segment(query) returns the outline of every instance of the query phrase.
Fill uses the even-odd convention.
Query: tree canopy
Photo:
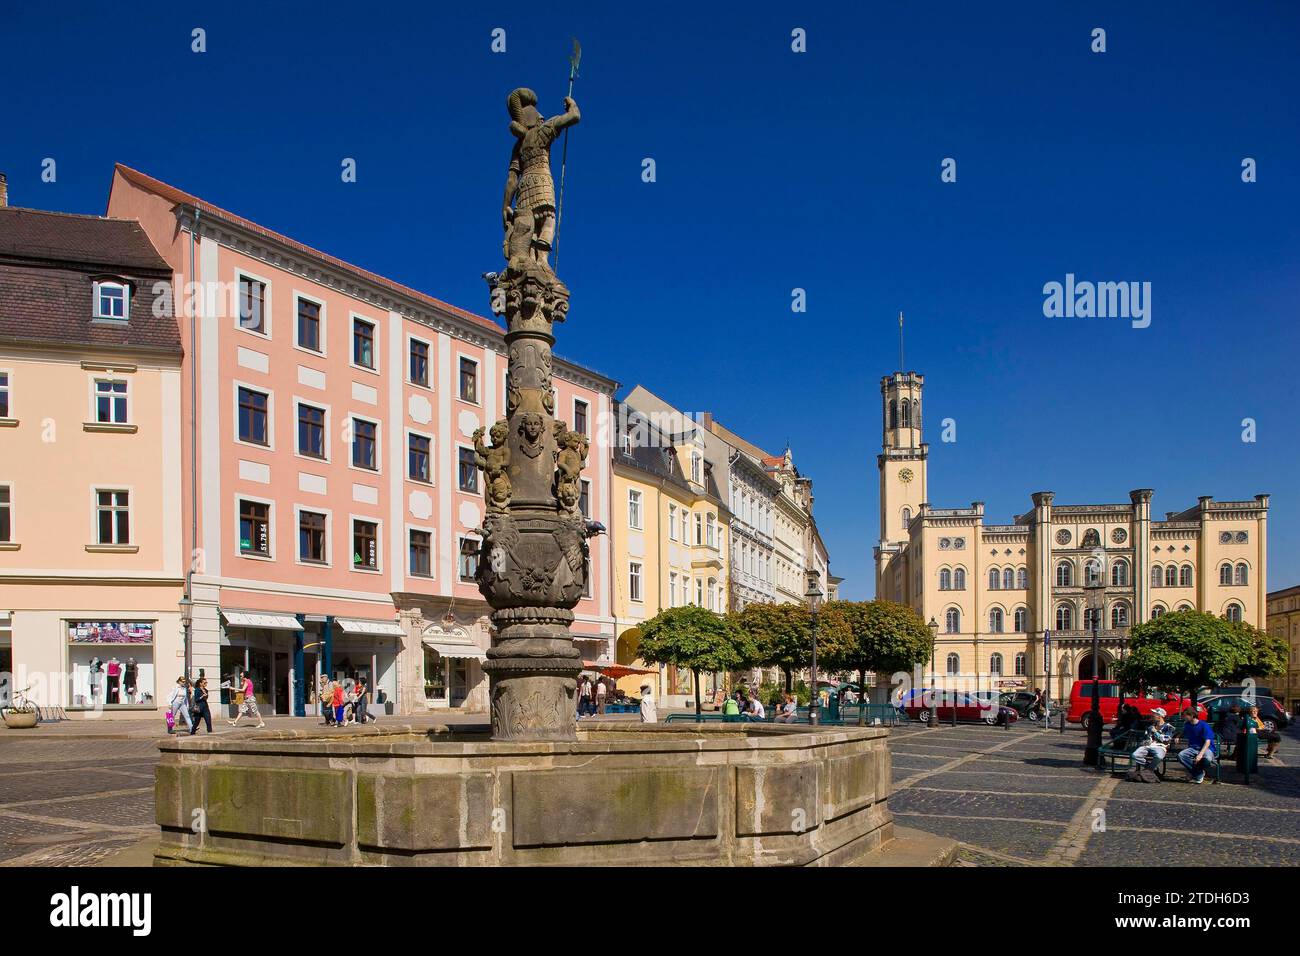
[[[876,673],[877,703],[885,703],[891,684],[889,676],[898,671],[907,671],[929,659],[932,649],[932,634],[919,614],[909,606],[883,599],[864,602],[832,602],[826,605],[826,618],[840,623],[830,629],[832,639],[827,646],[827,665],[837,669],[857,672],[861,681],[867,670]]]
[[[1136,689],[1140,684],[1187,691],[1194,696],[1198,688],[1278,672],[1285,664],[1284,642],[1241,622],[1231,622],[1207,613],[1188,610],[1169,613],[1135,626],[1130,633],[1128,655],[1117,667],[1118,678],[1129,689]]]
[[[688,669],[696,675],[695,686],[696,703],[699,710],[699,673],[733,671],[755,665],[760,659],[760,651],[750,635],[729,618],[694,605],[665,609],[640,627],[641,635],[638,652],[642,659],[651,664],[670,664]]]
[[[748,635],[758,654],[757,665],[780,668],[786,676],[788,689],[792,672],[809,666],[811,659],[811,624],[809,608],[797,603],[775,604],[758,602],[748,604],[740,611],[730,615],[733,622]],[[819,652],[821,642],[819,633]]]

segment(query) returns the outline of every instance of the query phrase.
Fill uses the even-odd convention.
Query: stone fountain
[[[497,630],[485,664],[491,683],[491,726],[377,725],[349,732],[321,727],[162,740],[154,794],[161,839],[154,859],[161,865],[554,865],[559,864],[830,865],[892,861],[878,850],[899,846],[887,802],[891,785],[888,729],[607,721],[575,722],[575,685],[582,661],[568,630],[587,575],[590,528],[577,507],[588,440],[556,421],[551,358],[554,325],[566,318],[570,294],[549,263],[557,215],[549,152],[559,133],[580,120],[577,105],[568,97],[563,114],[543,120],[531,90],[517,88],[507,99],[514,142],[502,211],[506,266],[489,278],[494,312],[505,317],[508,358],[507,416],[473,436],[487,500],[477,578]]]

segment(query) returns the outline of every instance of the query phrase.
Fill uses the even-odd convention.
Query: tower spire
[[[901,310],[898,317],[899,321],[899,346],[900,354],[899,369],[900,373],[905,372],[904,359],[904,322],[903,313]]]

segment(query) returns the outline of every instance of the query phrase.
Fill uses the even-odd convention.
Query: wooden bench
[[[1098,768],[1106,770],[1109,761],[1108,773],[1115,773],[1121,759],[1126,765],[1125,769],[1132,765],[1132,755],[1146,738],[1146,727],[1120,733],[1108,743],[1104,743],[1098,753]],[[1167,766],[1170,760],[1181,765],[1177,755],[1183,748],[1179,746],[1178,742],[1182,735],[1182,719],[1166,721],[1174,727],[1173,736],[1163,758],[1154,769],[1158,778],[1163,780],[1167,773]],[[1215,783],[1221,783],[1221,765],[1223,758],[1223,743],[1216,732],[1215,737],[1215,751],[1218,757],[1211,765]]]

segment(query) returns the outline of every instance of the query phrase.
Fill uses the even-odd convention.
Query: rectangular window
[[[0,543],[12,543],[12,500],[11,485],[0,485]]]
[[[428,483],[430,479],[430,467],[431,439],[425,436],[410,433],[408,437],[408,479]]]
[[[265,298],[266,287],[264,282],[244,276],[239,277],[239,311],[240,327],[261,334],[266,334]]]
[[[95,380],[96,422],[103,424],[125,424],[129,422],[128,409],[127,383],[123,381],[113,381]]]
[[[10,418],[10,384],[8,372],[0,372],[0,419]]]
[[[352,463],[354,467],[377,471],[377,424],[361,419],[353,418],[353,446]]]
[[[669,584],[668,593],[670,607],[677,607],[677,580],[678,576],[676,572],[669,572]]]
[[[429,381],[429,343],[410,338],[409,343],[409,381],[414,384],[428,387]]]
[[[353,364],[369,369],[374,369],[374,324],[361,319],[353,318]]]
[[[477,540],[469,538],[461,538],[459,544],[458,567],[459,577],[462,582],[473,583],[476,577],[479,553],[479,544]]]
[[[637,490],[629,489],[628,496],[628,516],[629,526],[634,529],[642,529],[642,524],[641,506],[642,502],[642,493]]]
[[[703,542],[703,531],[702,514],[695,514],[694,518],[695,532],[695,544],[700,546]]]
[[[670,503],[668,507],[668,536],[670,540],[677,540],[677,506]]]
[[[242,441],[265,446],[269,445],[268,409],[269,396],[265,393],[244,387],[238,387],[238,439]]]
[[[376,522],[354,519],[353,524],[353,568],[368,570],[379,570],[378,557],[378,526]]]
[[[298,453],[305,456],[321,459],[326,458],[325,445],[326,428],[325,423],[326,414],[324,409],[301,403],[298,406]]]
[[[93,317],[97,319],[106,319],[124,321],[129,317],[129,294],[127,286],[121,283],[113,282],[100,282],[95,284],[95,309]]]
[[[297,345],[301,348],[321,353],[320,317],[321,307],[318,303],[299,297],[297,301]]]
[[[698,606],[703,606],[703,580],[698,578],[695,582],[695,604]]]
[[[477,376],[478,364],[473,360],[462,357],[459,363],[459,396],[461,400],[472,403],[477,403]]]
[[[692,452],[691,457],[691,481],[697,484],[701,484],[701,472],[702,458],[699,453]]]
[[[588,414],[589,406],[587,402],[579,400],[574,400],[574,419],[573,430],[585,436],[588,435]]]
[[[122,490],[96,490],[97,531],[97,543],[101,545],[125,545],[130,544],[129,492]]]
[[[326,563],[326,514],[301,510],[299,514],[299,558],[302,562]]]
[[[409,536],[410,574],[413,576],[432,577],[431,546],[431,533],[423,531],[410,530]]]
[[[269,506],[264,503],[245,500],[240,500],[239,505],[239,520],[240,550],[242,554],[270,557],[270,545]]]
[[[629,562],[629,595],[631,600],[639,602],[643,600],[642,593],[642,565],[638,562]]]
[[[585,479],[581,479],[581,490],[579,500],[579,509],[581,514],[586,518],[590,518],[590,482]]]
[[[468,448],[460,447],[458,453],[458,483],[461,491],[471,493],[477,493],[479,489],[478,484],[478,470],[476,465],[475,450]]]

